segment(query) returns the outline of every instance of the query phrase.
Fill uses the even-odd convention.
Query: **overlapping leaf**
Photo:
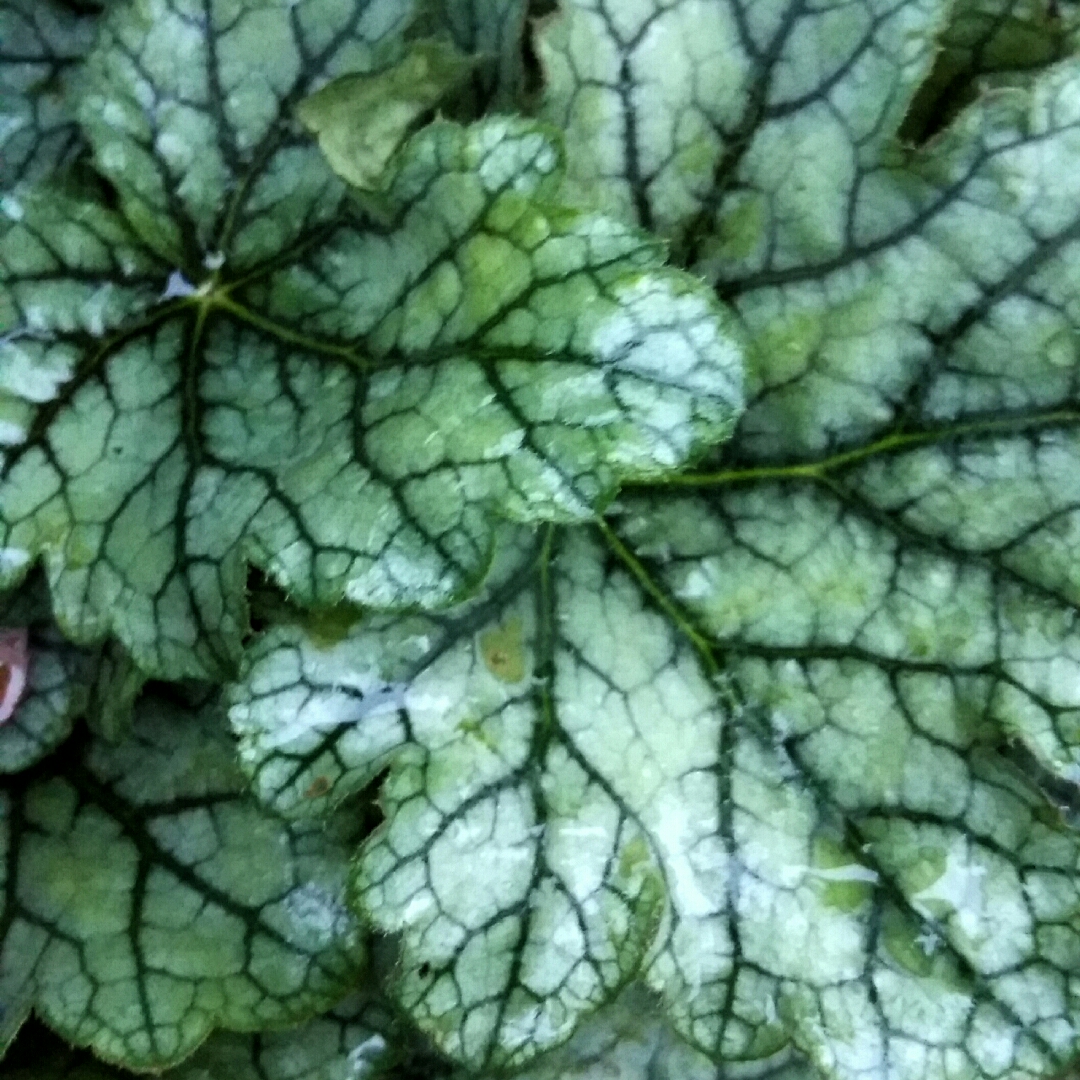
[[[329,648],[290,628],[262,640],[231,713],[258,790],[279,809],[298,815],[356,791],[390,763],[381,798],[388,821],[361,849],[355,885],[357,903],[378,929],[402,935],[405,949],[398,996],[445,1050],[480,1069],[514,1065],[568,1037],[582,1017],[641,971],[660,993],[679,1031],[720,1060],[769,1057],[792,1039],[828,1077],[849,1078],[888,1066],[896,1077],[929,1080],[960,1073],[1032,1077],[1052,1072],[1073,1050],[1075,1022],[1070,920],[1080,901],[1075,879],[1080,843],[1056,822],[1048,804],[976,737],[954,734],[956,718],[927,713],[925,745],[871,745],[857,758],[846,743],[870,742],[881,723],[873,706],[860,710],[856,680],[847,711],[819,722],[820,753],[792,744],[757,702],[741,708],[733,700],[746,678],[731,686],[706,661],[669,601],[613,536],[616,559],[576,530],[496,570],[488,597],[449,616],[371,621]],[[906,786],[866,764],[878,756],[909,776]]]
[[[385,998],[381,985],[394,953],[376,943],[361,985],[328,1011],[298,1025],[246,1034],[222,1031],[214,1032],[182,1064],[153,1074],[165,1080],[438,1080],[452,1075],[453,1066],[432,1051]],[[22,1029],[3,1060],[4,1076],[13,1080],[118,1080],[132,1074],[121,1067],[105,1063],[88,1051],[66,1043],[32,1018]]]
[[[124,729],[143,679],[114,642],[91,649],[80,649],[68,643],[58,631],[52,619],[43,581],[35,575],[16,591],[0,598],[0,627],[26,632],[29,657],[25,688],[12,716],[0,724],[0,774],[15,772],[28,767],[59,745],[70,734],[75,718],[91,712],[94,722],[115,733]]]
[[[479,577],[488,563],[492,512],[527,520],[588,517],[626,477],[662,475],[728,433],[740,401],[739,355],[720,308],[693,278],[662,269],[658,245],[634,230],[546,202],[561,165],[552,137],[536,123],[497,118],[466,129],[439,123],[419,133],[398,158],[387,187],[392,221],[371,227],[341,207],[342,186],[290,115],[298,96],[344,68],[363,69],[391,49],[406,14],[395,0],[247,1],[239,7],[148,1],[111,10],[84,79],[84,122],[99,164],[119,191],[121,212],[38,193],[18,201],[0,244],[8,335],[0,355],[9,410],[7,459],[0,487],[0,575],[10,582],[44,554],[59,623],[77,641],[115,631],[142,667],[169,676],[219,674],[235,663],[246,618],[242,597],[246,558],[256,561],[302,603],[442,604]]]
[[[0,6],[0,191],[7,193],[15,186],[47,177],[69,160],[84,144],[75,122],[73,102],[70,93],[70,75],[92,43],[95,23],[93,16],[79,16],[53,0],[5,0]]]
[[[185,1063],[157,1074],[164,1080],[433,1080],[450,1075],[450,1068],[430,1053],[425,1054],[422,1045],[382,1008],[360,995],[354,995],[325,1014],[294,1028],[253,1035],[214,1033]],[[12,1080],[118,1080],[132,1074],[70,1046],[36,1024],[29,1023],[5,1059],[5,1078]],[[397,1045],[389,1045],[382,1032],[398,1037]]]
[[[524,54],[528,3],[524,0],[428,0],[426,25],[434,32],[445,32],[462,51],[477,56],[481,63],[476,75],[478,105],[488,104],[502,110],[510,109],[519,103],[524,84]]]
[[[879,583],[906,543],[919,545],[924,559],[956,575],[977,556],[984,584],[965,576],[966,599],[921,585],[923,610],[937,614],[946,600],[958,612],[952,652],[899,639],[885,653],[919,652],[956,665],[967,647],[976,665],[996,664],[1006,683],[994,691],[994,718],[1025,738],[1043,763],[1068,772],[1075,760],[1070,715],[1080,704],[1066,687],[1074,661],[1068,637],[1077,596],[1073,475],[1080,326],[1074,285],[1080,265],[1080,199],[1073,183],[1080,146],[1079,66],[1070,60],[1028,80],[1029,86],[997,91],[965,113],[927,149],[901,153],[886,145],[897,124],[893,113],[874,113],[874,137],[865,143],[850,139],[847,155],[799,152],[783,159],[774,128],[784,131],[784,146],[844,133],[834,98],[856,103],[860,65],[888,54],[878,37],[865,36],[828,80],[823,72],[786,106],[779,96],[760,118],[743,112],[746,133],[736,172],[718,178],[714,266],[752,336],[748,374],[750,405],[728,459],[734,471],[777,467],[777,472],[746,472],[748,481],[797,476],[822,486],[799,517],[805,528],[870,530],[850,543],[877,550]],[[962,6],[944,32],[957,56],[966,37],[978,46],[966,64],[1003,65],[1008,43],[1046,33],[1044,21],[1012,4]],[[754,77],[776,92],[791,79],[785,55],[813,25],[780,3]],[[782,533],[797,514],[786,493],[773,506],[746,495]],[[737,511],[720,510],[739,557],[753,558]],[[877,33],[916,16],[907,4],[871,23]],[[820,182],[829,194],[800,209],[787,197]],[[911,86],[898,77],[880,100],[909,100]],[[778,567],[767,602],[781,602],[784,572]],[[911,32],[910,49],[933,49],[932,37]],[[855,621],[849,631],[819,636],[854,646]],[[736,220],[756,222],[738,250]],[[737,26],[740,7],[716,5]],[[844,492],[825,491],[843,472]],[[744,595],[766,596],[747,582]],[[860,513],[866,525],[847,524]]]
[[[1063,59],[1076,49],[1077,11],[1075,3],[1047,4],[1032,0],[965,0],[953,5],[931,73],[913,101],[900,132],[905,139],[920,140],[941,129],[981,92],[989,87],[1007,85],[1025,73]]]
[[[0,918],[0,997],[5,1007],[1,1029],[6,1043],[31,1007],[66,1038],[130,1068],[159,1068],[184,1058],[216,1027],[247,1031],[297,1022],[343,996],[361,958],[358,930],[342,903],[346,850],[326,830],[283,826],[244,797],[227,735],[216,712],[188,713],[151,698],[142,705],[134,733],[123,743],[84,742],[5,782],[2,799],[4,898]]]
[[[630,582],[605,590],[605,569],[595,549],[572,530],[557,561],[550,544],[538,549],[524,531],[506,535],[485,596],[444,616],[386,617],[353,630],[338,645],[321,649],[299,628],[282,629],[262,640],[230,714],[258,790],[277,810],[303,816],[359,790],[390,761],[394,763],[380,799],[388,821],[361,851],[355,885],[358,900],[379,929],[402,935],[404,949],[398,994],[420,1024],[445,1050],[479,1070],[518,1064],[568,1038],[583,1014],[597,1007],[635,974],[662,918],[666,869],[649,842],[656,814],[679,813],[677,791],[686,770],[712,757],[719,713],[708,713],[709,687],[664,622],[644,612]],[[633,647],[605,663],[597,653],[608,617],[629,631]],[[662,699],[674,710],[666,726],[637,713]],[[670,661],[676,667],[666,686],[652,684]],[[681,719],[695,729],[678,742],[671,738]],[[654,762],[653,740],[669,750],[671,759]],[[676,874],[684,869],[685,853],[676,850]]]
[[[358,192],[377,191],[385,178],[386,167],[420,117],[463,81],[474,68],[474,61],[441,42],[418,42],[396,64],[378,73],[343,76],[302,100],[296,114],[317,137],[331,167]]]
[[[738,0],[687,0],[622,4],[602,0],[569,0],[536,38],[548,81],[543,113],[567,132],[570,189],[580,198],[699,247],[713,226],[713,215],[720,201],[725,256],[739,258],[755,251],[780,228],[813,255],[843,223],[852,179],[877,163],[935,57],[935,33],[943,27],[949,6],[940,0],[924,3],[890,0],[812,5],[776,0],[751,10]],[[787,252],[769,244],[769,254],[782,260]]]
[[[658,72],[649,66],[628,85],[625,110],[586,112],[594,126],[581,134],[587,153],[571,153],[571,175],[599,201],[675,232],[693,222],[699,265],[736,306],[753,338],[748,374],[752,407],[743,429],[746,442],[758,431],[757,453],[815,452],[834,442],[856,439],[903,415],[912,383],[928,370],[961,365],[970,386],[1016,362],[1045,397],[1061,396],[1074,348],[1069,302],[1077,199],[1072,184],[1076,149],[1075,62],[1065,62],[1021,88],[996,92],[925,150],[902,150],[896,136],[905,108],[927,74],[939,31],[947,38],[973,23],[1023,27],[1035,38],[1043,23],[1014,4],[962,5],[950,27],[946,5],[864,5],[808,11],[779,0],[751,24],[739,3],[708,4],[709,17],[694,22],[694,48],[745,60],[707,68],[712,78],[731,78],[735,89],[713,89],[689,75],[656,103]],[[629,167],[627,154],[671,156],[660,137],[683,114],[698,117],[711,149],[698,196],[664,196],[664,172]],[[587,31],[595,53],[606,56],[622,38],[575,2],[540,41],[551,66],[550,115],[577,85],[561,67],[562,37]],[[633,44],[645,59],[667,55],[695,4],[675,4],[662,15],[643,7]],[[594,190],[588,149],[620,148],[610,167],[619,195]],[[970,389],[962,407],[989,409],[1021,403],[1022,391],[975,400]],[[945,418],[950,407],[936,401],[928,417]],[[627,177],[645,177],[631,196]],[[723,118],[706,120],[723,105]]]
[[[422,1041],[373,996],[353,995],[325,1014],[297,1028],[252,1037],[220,1033],[212,1037],[188,1061],[166,1074],[165,1080],[434,1080],[451,1075],[449,1066],[427,1050]]]
[[[641,971],[681,1033],[716,1060],[766,1059],[790,1040],[828,1078],[1038,1077],[1053,1074],[1076,1052],[1078,840],[1050,799],[1075,810],[1080,674],[1077,577],[1078,274],[1080,70],[1071,60],[978,104],[926,149],[902,154],[890,141],[931,61],[946,13],[931,6],[810,10],[777,4],[751,18],[737,3],[656,8],[575,5],[547,28],[543,49],[589,64],[611,44],[628,94],[611,115],[591,105],[590,153],[626,145],[627,123],[664,117],[626,51],[677,82],[673,40],[704,58],[689,74],[736,80],[730,160],[714,124],[702,195],[675,173],[640,174],[611,158],[612,187],[570,146],[578,190],[669,224],[716,217],[712,265],[752,336],[750,409],[713,469],[661,482],[621,503],[601,539],[570,531],[495,573],[486,600],[444,616],[370,620],[332,647],[283,628],[259,643],[232,714],[258,793],[282,811],[319,810],[391,768],[381,792],[388,823],[360,851],[355,899],[378,928],[404,935],[401,999],[447,1050],[477,1066],[513,1063],[568,1036],[583,1015]],[[707,65],[708,55],[736,56],[742,39],[750,75]],[[633,130],[667,162],[672,145],[645,124]]]
[[[0,513],[9,525],[0,562],[11,581],[44,553],[62,625],[85,638],[113,627],[147,667],[172,674],[220,672],[238,655],[244,560],[264,566],[300,606],[352,601],[436,607],[488,572],[485,590],[457,608],[277,627],[254,645],[230,715],[258,797],[294,821],[343,809],[377,785],[386,822],[357,853],[353,905],[403,946],[395,994],[426,1032],[470,1069],[564,1075],[819,1075],[830,1080],[1036,1080],[1074,1057],[1080,1028],[1079,839],[1066,825],[1080,809],[1079,566],[1080,64],[1024,74],[1070,49],[1072,12],[999,0],[829,4],[572,0],[540,30],[548,118],[566,129],[571,197],[660,230],[735,305],[750,340],[750,407],[728,447],[691,475],[670,475],[728,432],[738,399],[726,326],[696,284],[657,267],[658,251],[632,229],[551,206],[561,164],[544,127],[496,118],[466,129],[438,123],[413,139],[390,168],[385,218],[367,222],[285,119],[288,104],[329,76],[378,68],[398,55],[395,34],[360,33],[359,60],[314,64],[301,47],[303,78],[253,52],[273,23],[294,46],[351,4],[297,5],[311,20],[247,0],[209,28],[151,0],[115,16],[87,77],[87,126],[122,210],[22,197],[8,204],[4,434],[9,450]],[[224,43],[190,67],[161,61],[161,41]],[[623,989],[633,978],[648,983],[684,1046]],[[951,123],[925,147],[905,148],[898,133],[921,137]],[[998,89],[953,120],[981,83]],[[613,507],[608,500],[628,478],[641,486]]]
[[[672,1034],[658,1014],[655,1000],[638,986],[632,986],[617,999],[583,1023],[570,1042],[519,1074],[523,1080],[811,1080],[813,1072],[805,1061],[787,1047],[770,1060],[717,1064]]]
[[[156,253],[192,278],[208,262],[234,273],[280,255],[287,246],[334,216],[340,199],[340,185],[291,113],[301,98],[335,76],[379,69],[400,52],[401,36],[412,16],[410,0],[301,0],[293,5],[252,0],[235,4],[189,0],[131,0],[113,5],[79,79],[79,118],[94,148],[96,164],[117,188],[127,221]]]

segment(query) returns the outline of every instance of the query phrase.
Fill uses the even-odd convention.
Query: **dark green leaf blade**
[[[930,74],[913,101],[899,133],[904,140],[924,141],[943,129],[960,111],[988,88],[1008,85],[1032,71],[1063,59],[1076,51],[1078,23],[1077,5],[1046,3],[1041,0],[966,0],[953,6],[949,19],[940,37],[940,50]]]
[[[210,1036],[188,1059],[174,1068],[153,1074],[165,1080],[437,1080],[450,1075],[450,1066],[424,1050],[421,1041],[371,995],[354,994],[324,1014],[298,1026],[251,1035],[218,1032]],[[88,1052],[68,1045],[35,1021],[29,1021],[4,1060],[6,1080],[119,1080],[136,1074],[96,1059]]]
[[[66,752],[6,783],[4,793],[5,902],[0,918],[5,1042],[31,1007],[67,1039],[130,1067],[153,1070],[182,1060],[217,1026],[246,1031],[295,1022],[334,1003],[355,977],[362,954],[359,932],[341,903],[346,854],[337,840],[322,830],[288,828],[260,813],[243,795],[227,736],[214,709],[190,715],[149,698],[141,707],[133,735],[118,746],[89,741],[82,753]]]
[[[422,24],[427,31],[446,33],[460,50],[478,57],[480,64],[474,81],[477,91],[477,104],[500,110],[509,110],[520,103],[525,81],[524,40],[527,33],[528,3],[524,0],[428,0],[425,11],[426,21]]]
[[[92,43],[96,20],[88,15],[80,16],[53,0],[5,0],[0,6],[0,190],[6,193],[19,186],[47,178],[70,161],[85,145],[75,120],[70,94],[70,78]]]
[[[93,649],[80,649],[67,642],[52,619],[46,587],[36,574],[18,589],[0,598],[0,627],[27,633],[29,660],[26,686],[12,716],[0,724],[0,774],[17,772],[30,766],[57,747],[71,733],[75,720],[90,710],[114,731],[122,729],[129,721],[134,700],[143,682],[140,674],[132,670],[129,659],[113,642]]]
[[[376,995],[354,994],[330,1011],[297,1028],[268,1032],[256,1037],[219,1033],[213,1036],[184,1063],[165,1074],[164,1080],[434,1080],[451,1075],[449,1066],[426,1050],[422,1039],[404,1025]]]

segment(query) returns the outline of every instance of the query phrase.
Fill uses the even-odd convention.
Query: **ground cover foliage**
[[[558,6],[513,0],[0,0],[0,1073],[18,1078],[112,1080],[143,1072],[178,1080],[358,1080],[363,1077],[675,1080],[1034,1080],[1065,1075],[1080,1051],[1080,87],[1075,5],[1034,0],[563,0]]]

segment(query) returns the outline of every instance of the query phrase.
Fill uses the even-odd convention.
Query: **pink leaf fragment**
[[[12,716],[26,689],[29,660],[28,636],[26,628],[0,628],[0,724],[7,722]]]

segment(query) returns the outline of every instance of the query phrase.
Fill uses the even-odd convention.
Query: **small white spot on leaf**
[[[160,299],[165,300],[188,297],[194,295],[197,290],[178,268],[170,274]]]

